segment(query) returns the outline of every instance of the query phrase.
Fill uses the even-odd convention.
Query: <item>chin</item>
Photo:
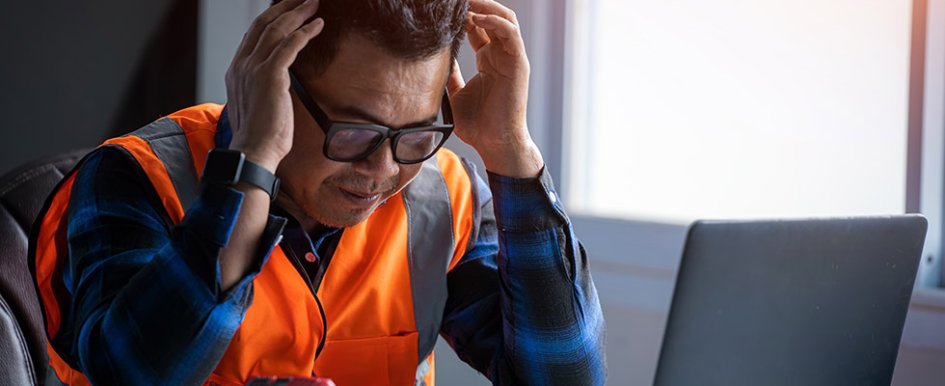
[[[326,199],[318,201],[313,200],[305,209],[306,215],[317,222],[323,225],[334,228],[345,228],[357,225],[365,221],[384,203],[396,194],[397,190],[393,190],[383,195],[378,201],[368,208],[356,208],[346,207],[343,203],[332,200],[330,196]]]
[[[357,225],[365,221],[376,209],[376,207],[369,210],[362,210],[347,212],[335,210],[334,213],[329,213],[310,211],[309,216],[320,224],[334,228],[345,228]]]

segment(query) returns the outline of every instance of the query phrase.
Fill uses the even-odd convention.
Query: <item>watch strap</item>
[[[270,199],[274,201],[278,193],[280,183],[279,178],[261,166],[246,159],[244,160],[240,176],[238,181],[250,184],[264,190],[270,195]]]
[[[218,148],[210,151],[207,157],[201,179],[201,184],[220,184],[228,186],[233,186],[239,183],[244,182],[262,189],[270,195],[270,199],[274,200],[278,193],[280,182],[276,176],[263,167],[248,160],[242,152],[235,150]]]

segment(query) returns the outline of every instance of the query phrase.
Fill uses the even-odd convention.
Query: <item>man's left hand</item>
[[[466,27],[469,43],[476,54],[478,73],[465,84],[457,62],[453,64],[453,69],[448,85],[452,105],[456,135],[479,153],[489,171],[505,176],[524,178],[537,176],[543,166],[543,161],[537,148],[529,135],[526,123],[526,112],[528,93],[529,64],[517,19],[513,11],[493,0],[470,0],[470,9]]]

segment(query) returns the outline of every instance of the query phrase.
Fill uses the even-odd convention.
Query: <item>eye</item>
[[[348,128],[336,132],[333,138],[333,141],[340,141],[345,143],[358,144],[373,144],[381,137],[381,133],[371,130],[356,128]]]
[[[425,144],[432,143],[437,137],[438,132],[426,131],[420,131],[422,132],[417,132],[406,134],[401,137],[400,141],[408,145],[420,145]]]

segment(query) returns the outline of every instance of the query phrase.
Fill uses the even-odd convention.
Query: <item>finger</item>
[[[498,43],[499,38],[494,31],[487,30],[480,27],[476,24],[476,19],[481,19],[488,15],[479,14],[470,12],[470,21],[476,30],[480,31],[480,33],[484,35],[487,42],[497,41]],[[478,50],[475,51],[478,52]]]
[[[510,21],[495,15],[475,15],[472,19],[476,26],[483,29],[492,40],[498,40],[502,45],[504,50],[511,55],[516,55],[524,52],[524,44],[518,27]]]
[[[254,50],[251,55],[263,60],[269,57],[274,49],[290,34],[297,30],[309,19],[315,14],[319,5],[319,0],[307,0],[292,10],[279,16],[264,29]]]
[[[450,96],[453,97],[454,95],[465,87],[465,82],[463,77],[461,71],[458,61],[454,60],[452,66],[451,73],[447,85],[447,89]]]
[[[475,51],[477,51],[491,41],[484,30],[476,26],[471,19],[477,14],[470,12],[466,19],[465,29],[468,37],[471,48]]]
[[[495,32],[491,30],[488,30],[480,28],[487,36],[490,40],[490,42],[495,41],[496,43],[497,44],[502,45],[499,36],[497,36]]]
[[[470,11],[477,13],[495,15],[499,16],[517,25],[518,21],[516,14],[510,9],[502,5],[495,1],[489,0],[470,0],[469,5]]]
[[[300,51],[307,45],[309,41],[317,36],[323,30],[325,22],[322,18],[316,18],[290,34],[275,48],[267,61],[278,69],[287,71],[289,67],[296,59]]]
[[[298,6],[303,0],[286,0],[270,7],[256,17],[244,36],[239,47],[238,46],[236,57],[241,57],[249,55],[257,45],[259,37],[268,25],[278,17],[284,13]]]

